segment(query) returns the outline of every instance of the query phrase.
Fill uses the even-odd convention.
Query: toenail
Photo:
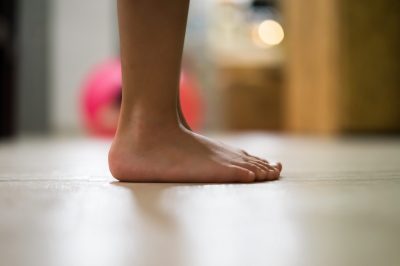
[[[279,170],[278,164],[279,166],[279,164],[275,162],[270,164],[270,165],[276,169]]]

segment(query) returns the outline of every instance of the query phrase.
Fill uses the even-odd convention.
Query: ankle
[[[114,139],[113,146],[124,149],[128,148],[132,150],[145,149],[160,141],[167,141],[177,135],[182,134],[182,129],[180,123],[176,118],[160,119],[156,117],[147,117],[141,118],[132,116],[130,120],[126,120],[122,117],[120,118],[120,122]]]
[[[117,134],[126,134],[130,135],[135,134],[143,134],[154,133],[154,131],[158,130],[174,128],[179,128],[179,120],[177,114],[175,110],[156,110],[153,108],[142,108],[138,107],[130,110],[125,110],[122,108],[118,126]]]

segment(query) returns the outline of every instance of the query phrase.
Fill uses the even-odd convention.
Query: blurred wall
[[[28,0],[21,0],[16,3],[17,9],[17,39],[17,83],[16,116],[17,131],[24,134],[43,133],[49,130],[48,86],[47,82],[48,76],[48,13],[50,0],[38,0],[34,1]]]
[[[210,48],[208,38],[209,32],[212,25],[212,18],[213,12],[218,2],[214,0],[202,0],[200,1],[191,1],[186,32],[183,62],[183,66],[195,79],[198,83],[201,95],[203,97],[205,106],[205,120],[204,129],[209,130],[216,130],[221,129],[222,119],[222,109],[217,100],[218,96],[216,92],[215,64],[213,62],[213,58],[210,52]]]
[[[116,1],[106,0],[55,0],[51,2],[49,23],[50,27],[49,37],[50,49],[49,63],[50,69],[49,77],[50,95],[50,123],[53,130],[58,133],[77,132],[81,131],[79,109],[79,92],[80,86],[85,75],[94,65],[108,58],[113,57],[118,55],[117,43],[116,16]]]

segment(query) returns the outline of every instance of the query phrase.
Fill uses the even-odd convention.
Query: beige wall
[[[50,72],[49,76],[50,92],[50,117],[52,129],[57,132],[80,132],[80,124],[78,100],[80,85],[84,76],[93,65],[100,62],[105,59],[117,55],[117,48],[116,41],[117,37],[115,13],[115,5],[116,1],[110,0],[56,0],[52,2],[50,13],[50,58]]]

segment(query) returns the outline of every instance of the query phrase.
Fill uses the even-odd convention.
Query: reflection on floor
[[[216,265],[220,266],[271,265],[400,265],[400,140],[351,140],[301,139],[257,134],[220,136],[220,140],[246,149],[254,154],[283,161],[285,169],[281,180],[269,183],[212,185],[208,184],[124,184],[113,181],[107,169],[106,154],[110,142],[102,140],[68,139],[27,140],[0,144],[0,265],[59,266],[97,266],[168,265],[179,266]]]

